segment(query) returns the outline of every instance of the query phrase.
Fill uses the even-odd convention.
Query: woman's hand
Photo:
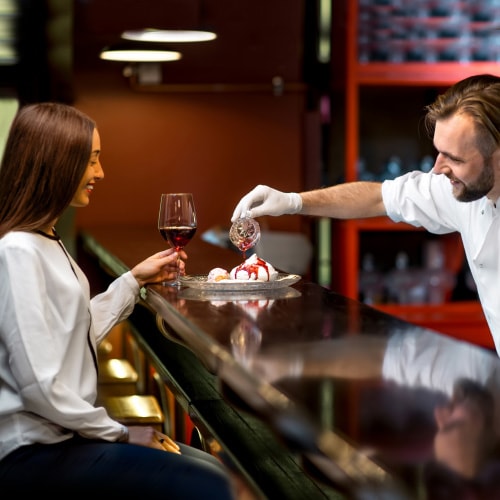
[[[134,444],[159,449],[173,453],[180,454],[180,448],[175,441],[174,441],[168,436],[156,430],[150,426],[128,426],[129,434],[128,442]]]
[[[131,271],[141,287],[147,284],[159,283],[172,280],[176,278],[177,265],[180,267],[181,275],[185,273],[185,262],[181,259],[187,259],[187,255],[184,250],[177,252],[172,248],[165,250],[157,253],[153,255],[136,265]],[[180,260],[177,259],[179,254]]]

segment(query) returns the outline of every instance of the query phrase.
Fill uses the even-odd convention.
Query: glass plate
[[[230,280],[225,280],[217,282],[207,282],[207,275],[192,275],[184,276],[180,278],[182,285],[201,290],[206,290],[222,292],[237,291],[255,291],[274,290],[290,286],[296,283],[301,279],[301,275],[291,274],[279,273],[277,278],[272,281],[252,281]]]

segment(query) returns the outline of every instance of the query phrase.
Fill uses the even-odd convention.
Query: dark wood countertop
[[[332,292],[305,279],[290,287],[258,293],[231,292],[225,293],[185,288],[179,290],[158,286],[148,287],[144,302],[162,318],[165,337],[187,346],[219,382],[224,398],[261,419],[293,450],[299,453],[304,462],[321,473],[328,483],[354,497],[368,491],[391,491],[395,498],[419,498],[417,493],[434,488],[429,482],[434,473],[447,471],[446,479],[465,488],[469,483],[458,467],[460,446],[478,450],[481,443],[469,441],[470,432],[454,436],[453,441],[438,429],[437,412],[460,406],[453,394],[453,386],[464,378],[492,397],[490,412],[500,423],[496,401],[500,398],[500,360],[493,352],[414,325]],[[119,261],[129,265],[162,246],[155,231],[92,230],[85,236],[92,252],[119,272]],[[241,261],[238,254],[192,241],[188,273],[205,274],[213,267],[228,267]],[[497,454],[486,454],[474,473],[481,477],[482,466],[500,463]],[[496,425],[491,428],[490,442],[499,440]]]
[[[260,419],[228,402],[216,376],[177,338],[167,338],[158,331],[156,312],[139,303],[129,319],[134,327],[133,331],[139,344],[175,396],[178,403],[198,427],[216,440],[229,455],[240,471],[264,498],[293,499],[297,498],[342,500],[343,496],[329,485],[307,474],[299,456],[287,448],[279,437]],[[136,263],[162,248],[163,242],[154,229],[142,227],[122,228],[97,227],[83,231],[79,234],[78,259],[89,278],[92,290],[96,293],[105,288],[114,277],[124,272]],[[213,267],[230,267],[241,263],[241,257],[236,252],[214,246],[196,238],[190,243],[188,271],[193,274],[205,274]],[[176,290],[158,288],[164,292]]]

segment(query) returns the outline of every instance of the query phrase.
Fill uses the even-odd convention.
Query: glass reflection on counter
[[[262,291],[239,291],[228,293],[209,290],[200,290],[189,288],[180,291],[179,298],[183,301],[187,300],[209,302],[211,306],[221,310],[227,307],[235,307],[244,314],[239,316],[238,322],[231,330],[229,339],[231,351],[234,357],[243,367],[248,368],[252,365],[254,357],[259,351],[262,341],[262,332],[258,324],[259,315],[266,311],[270,311],[277,299],[291,299],[300,297],[301,293],[292,287],[285,287],[277,289]]]
[[[264,310],[271,308],[274,303],[272,299],[261,298],[256,300],[237,300],[231,302],[243,310],[247,316],[241,320],[232,331],[230,337],[230,341],[233,355],[243,366],[248,368],[252,363],[255,356],[260,348],[262,341],[262,332],[256,323],[259,313]],[[221,303],[217,301],[212,301],[212,304],[217,305]]]
[[[262,333],[261,331],[254,322],[248,319],[244,319],[232,330],[230,338],[233,355],[237,361],[241,363],[243,366],[248,367],[253,363],[253,360],[261,346],[262,338]]]

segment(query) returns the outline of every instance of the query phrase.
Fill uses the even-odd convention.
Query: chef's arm
[[[328,217],[340,219],[350,219],[374,217],[386,215],[386,211],[382,199],[382,194],[381,183],[361,181],[339,184],[325,188],[300,193],[302,200],[302,206],[300,213],[306,215]]]

